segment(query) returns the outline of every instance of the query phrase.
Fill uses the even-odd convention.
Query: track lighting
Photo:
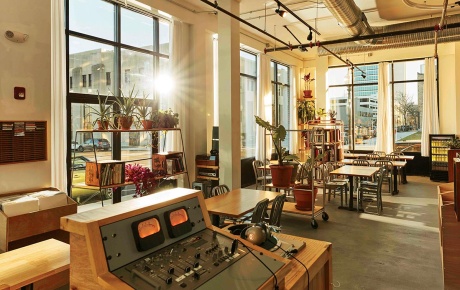
[[[366,77],[366,75],[364,73],[361,75],[364,80]]]
[[[275,14],[276,12],[279,16],[284,17],[286,16],[286,11],[280,9],[280,5],[279,1],[277,1],[278,7],[275,11]]]
[[[310,31],[308,37],[307,35],[307,40],[310,41],[311,41],[313,37],[312,36],[312,31],[310,27]]]

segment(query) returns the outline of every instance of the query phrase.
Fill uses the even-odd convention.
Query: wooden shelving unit
[[[161,172],[160,176],[155,177],[156,180],[164,180],[175,176],[186,175],[186,178],[189,188],[191,185],[188,173],[182,133],[180,128],[156,128],[154,129],[143,129],[121,130],[77,130],[75,134],[75,140],[77,140],[78,134],[90,134],[93,141],[94,139],[94,133],[104,133],[119,134],[123,132],[142,132],[146,133],[167,132],[179,132],[182,147],[182,151],[166,152],[152,153],[152,158],[143,158],[141,160],[160,159],[158,164],[152,164],[152,167],[158,166],[151,169]],[[116,187],[121,187],[134,184],[133,182],[126,182],[114,184],[107,184],[102,182],[102,177],[99,180],[99,185],[89,185],[85,183],[80,183],[72,184],[71,188],[80,188],[98,191],[102,195],[102,189],[108,189]],[[173,160],[180,159],[180,171],[168,172],[167,160]],[[95,159],[95,167],[97,171],[96,173],[99,177],[100,175],[97,157],[97,150],[95,146],[93,146],[93,150]],[[125,160],[122,162],[129,162],[140,161],[140,159],[133,160]],[[75,160],[75,150],[73,159]],[[102,204],[103,202],[103,198],[101,198]],[[115,199],[112,203],[116,203]],[[71,168],[74,168],[73,164]]]

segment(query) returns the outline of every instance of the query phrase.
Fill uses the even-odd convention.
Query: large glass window
[[[254,129],[256,125],[254,116],[256,115],[257,93],[257,59],[256,55],[244,51],[240,51],[240,112],[241,117],[240,121],[241,133],[241,158],[245,158],[255,156],[256,137],[254,133]]]
[[[152,135],[136,132],[124,132],[118,135],[106,132],[80,133],[76,134],[76,130],[97,128],[97,115],[90,113],[100,109],[99,100],[108,100],[107,104],[112,104],[116,96],[122,96],[120,89],[126,95],[133,89],[139,99],[148,94],[149,99],[160,97],[161,93],[155,90],[156,77],[167,75],[169,61],[170,23],[166,20],[161,19],[147,13],[140,13],[131,7],[101,0],[67,0],[66,4],[69,10],[68,27],[68,94],[67,101],[69,110],[68,125],[69,160],[81,161],[94,161],[93,145],[97,146],[97,160],[112,159],[135,160],[145,166],[151,166],[152,142]],[[99,194],[87,189],[72,189],[72,197],[81,203],[96,201]],[[85,168],[81,166],[74,169],[72,184],[85,181]],[[110,194],[104,192],[103,197],[109,198]],[[123,188],[124,192],[130,188]],[[117,109],[115,105],[112,111]],[[164,81],[162,87],[166,86]]]
[[[271,76],[273,97],[272,110],[272,116],[273,124],[277,125],[281,124],[287,129],[291,128],[290,123],[291,116],[290,81],[290,72],[289,67],[275,62],[271,62]],[[282,146],[286,148],[290,148],[290,138],[287,138],[282,142]]]
[[[393,62],[393,77],[394,115],[395,149],[398,150],[421,152],[421,122],[423,107],[423,93],[424,71],[424,60],[414,60],[410,61]]]
[[[377,130],[378,84],[378,64],[357,65],[358,69],[351,69],[347,67],[341,67],[329,68],[327,75],[328,88],[327,95],[328,108],[337,111],[337,118],[343,121],[345,126],[344,139],[345,149],[362,150],[374,150],[378,133]],[[389,74],[392,86],[393,112],[393,119],[392,123],[395,134],[395,150],[420,152],[421,125],[423,98],[424,60],[411,60],[409,61],[400,61],[391,63]]]

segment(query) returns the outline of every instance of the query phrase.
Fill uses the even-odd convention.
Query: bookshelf
[[[97,146],[93,146],[94,161],[86,161],[85,181],[71,184],[71,189],[76,188],[94,190],[96,194],[100,193],[102,204],[103,202],[103,190],[108,189],[121,187],[134,184],[135,183],[125,181],[125,163],[143,161],[148,160],[152,160],[152,169],[156,175],[155,180],[161,180],[158,185],[165,181],[180,175],[185,175],[185,181],[190,188],[190,181],[187,168],[187,165],[181,129],[177,128],[157,128],[155,129],[112,130],[77,130],[75,134],[75,141],[77,141],[79,134],[85,134],[94,140],[94,133],[102,133],[118,135],[124,132],[141,132],[153,135],[151,140],[158,140],[153,136],[160,131],[166,134],[169,132],[178,134],[179,136],[182,151],[172,151],[153,153],[147,158],[122,160],[98,160]],[[75,156],[76,150],[73,151],[72,177],[74,176],[75,160]],[[113,196],[113,203],[118,203],[121,199],[120,195],[117,197]]]

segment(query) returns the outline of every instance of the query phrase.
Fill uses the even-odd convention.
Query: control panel
[[[61,218],[61,226],[71,232],[71,261],[78,262],[80,266],[74,266],[70,276],[70,287],[74,289],[174,289],[200,289],[204,290],[227,289],[270,289],[284,278],[280,273],[286,274],[288,261],[264,249],[253,246],[248,246],[237,237],[222,230],[213,228],[205,207],[203,195],[200,191],[177,188],[102,208]]]

